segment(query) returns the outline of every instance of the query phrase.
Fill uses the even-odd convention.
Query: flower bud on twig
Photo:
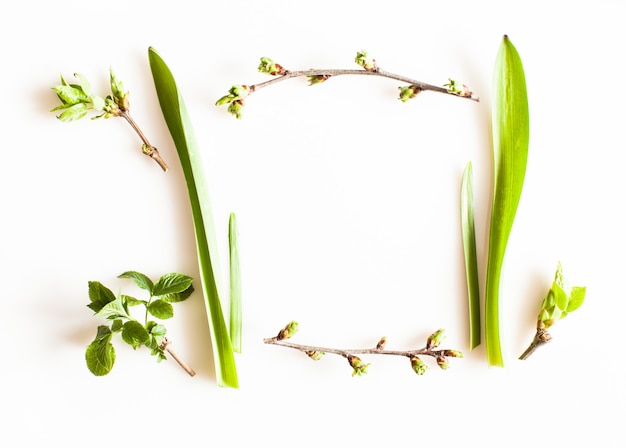
[[[347,358],[350,365],[353,369],[352,376],[356,375],[361,376],[367,373],[367,369],[370,364],[365,364],[359,357],[352,355],[348,355]]]
[[[279,340],[285,340],[291,338],[298,330],[299,324],[295,321],[291,321],[290,323],[286,325],[283,329],[281,329],[276,338]]]
[[[430,349],[438,347],[443,339],[445,338],[444,329],[439,329],[428,337],[426,345],[426,349]]]
[[[424,362],[423,360],[416,356],[411,356],[410,358],[411,366],[414,372],[418,375],[422,375],[427,371],[428,367]]]

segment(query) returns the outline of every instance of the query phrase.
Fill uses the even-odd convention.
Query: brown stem
[[[528,358],[536,349],[545,344],[549,342],[552,338],[550,334],[546,330],[542,330],[538,329],[533,339],[533,340],[529,346],[519,358],[520,360],[524,360]]]
[[[376,348],[354,349],[340,349],[305,345],[293,343],[276,337],[263,339],[265,344],[276,345],[294,349],[303,352],[320,352],[334,354],[346,357],[356,354],[371,354],[390,355],[408,357],[420,355],[424,355],[436,357],[439,356],[445,356],[450,350],[435,350],[424,347],[425,348],[410,350],[388,350]]]
[[[418,87],[422,91],[432,91],[470,99],[474,101],[479,101],[478,97],[472,94],[469,96],[462,96],[449,91],[443,87],[433,85],[409,78],[405,76],[394,74],[377,68],[373,70],[355,69],[315,69],[299,71],[287,71],[277,77],[261,83],[249,86],[252,92],[276,83],[292,78],[308,76],[329,76],[352,75],[356,75],[377,76],[392,79]]]
[[[136,132],[143,142],[142,152],[156,161],[165,173],[168,169],[167,165],[160,155],[158,149],[152,145],[150,143],[145,136],[141,130],[132,118],[128,110],[121,110],[119,115],[126,119],[126,120]]]
[[[161,345],[161,348],[167,351],[172,357],[191,377],[195,376],[196,372],[183,361],[176,353],[171,346],[172,343],[165,337]]]

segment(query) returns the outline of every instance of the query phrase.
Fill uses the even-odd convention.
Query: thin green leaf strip
[[[148,55],[157,94],[163,115],[177,150],[187,185],[192,212],[201,280],[209,323],[218,385],[224,387],[238,387],[238,379],[232,346],[222,310],[220,299],[221,294],[217,248],[210,202],[200,159],[200,151],[196,143],[192,126],[184,102],[169,68],[153,47],[149,48]]]
[[[488,365],[501,367],[504,365],[501,342],[499,318],[500,308],[499,297],[502,266],[508,241],[521,195],[526,169],[529,141],[529,114],[525,75],[520,56],[508,37],[504,36],[495,62],[492,116],[494,183],[493,200],[491,214],[485,300],[485,337],[487,348]]]
[[[241,281],[240,265],[238,244],[237,240],[238,236],[237,222],[235,214],[231,213],[229,220],[229,244],[230,266],[230,332],[232,345],[235,352],[241,353],[242,349],[242,304]]]
[[[473,173],[471,161],[466,166],[462,177],[461,190],[461,216],[462,236],[465,262],[468,296],[469,345],[471,351],[481,343],[481,329],[480,306],[479,284],[475,229],[473,201]]]

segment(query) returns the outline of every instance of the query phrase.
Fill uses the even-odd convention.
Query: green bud
[[[427,371],[428,367],[424,362],[423,360],[416,356],[411,356],[410,358],[411,366],[414,372],[418,375],[422,375]]]
[[[111,91],[115,102],[121,110],[128,110],[129,106],[129,98],[128,100],[129,93],[124,88],[123,83],[119,80],[111,68],[110,71],[110,77]]]
[[[283,340],[291,338],[294,334],[298,331],[299,325],[296,321],[292,321],[289,323],[282,329],[281,330],[277,336],[278,341],[279,340]]]
[[[260,64],[258,67],[258,71],[262,73],[266,73],[274,76],[286,74],[286,70],[279,64],[276,63],[271,59],[267,57],[262,57],[260,60]]]
[[[347,359],[348,359],[350,365],[353,369],[352,376],[356,375],[361,376],[367,373],[367,369],[370,364],[365,364],[359,357],[352,355],[348,355]]]
[[[356,53],[355,62],[366,70],[369,71],[376,71],[378,67],[377,66],[376,61],[364,50]]]
[[[448,362],[448,359],[444,356],[439,355],[439,356],[436,357],[436,361],[439,367],[444,370],[448,369],[450,366]]]
[[[325,353],[320,351],[305,351],[306,355],[310,358],[316,361],[321,359]]]
[[[317,84],[323,83],[324,82],[330,78],[330,75],[313,75],[307,77],[308,81],[308,85],[311,86]]]
[[[241,114],[244,106],[244,100],[252,91],[251,87],[244,85],[233,85],[229,91],[229,94],[222,97],[216,103],[217,106],[228,104],[228,111],[232,114],[237,118],[241,118]]]
[[[411,99],[416,97],[421,91],[421,90],[418,86],[412,85],[408,85],[410,86],[402,86],[398,87],[398,88],[400,92],[399,94],[399,98],[402,102],[406,102]]]
[[[472,93],[468,87],[468,86],[457,81],[449,78],[449,83],[443,85],[447,88],[448,93],[454,94],[463,97],[468,97],[472,96]]]
[[[228,109],[227,107],[228,112],[235,116],[237,119],[241,119],[244,105],[243,101],[239,100],[233,102],[229,104]]]
[[[447,349],[442,351],[442,354],[445,356],[456,358],[463,358],[463,354],[461,351],[455,350]]]
[[[427,340],[426,347],[429,350],[438,347],[443,339],[445,338],[445,333],[444,335],[445,330],[443,328],[438,330],[429,336]]]

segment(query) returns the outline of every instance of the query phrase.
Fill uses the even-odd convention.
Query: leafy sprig
[[[298,77],[306,77],[310,86],[322,83],[333,77],[343,75],[368,75],[382,77],[396,80],[406,84],[398,88],[399,92],[398,99],[404,102],[416,97],[421,91],[432,91],[470,99],[475,101],[479,100],[466,85],[450,78],[447,83],[442,86],[438,86],[426,83],[404,76],[388,72],[380,68],[373,57],[367,51],[358,51],[354,61],[361,69],[315,69],[295,71],[288,70],[268,57],[262,57],[258,68],[259,72],[274,76],[274,79],[251,85],[238,84],[231,87],[226,95],[217,100],[216,105],[228,105],[228,111],[237,118],[241,118],[246,98],[260,89],[285,80]]]
[[[429,335],[424,348],[404,351],[386,349],[387,337],[381,337],[375,347],[362,349],[339,349],[297,344],[287,341],[299,330],[299,324],[295,321],[291,321],[274,337],[264,339],[264,343],[282,346],[298,350],[304,353],[313,360],[319,360],[327,353],[338,355],[346,359],[352,369],[352,376],[361,376],[367,373],[370,363],[366,363],[357,355],[361,354],[402,356],[409,359],[412,370],[419,375],[423,375],[429,368],[419,356],[429,356],[435,359],[438,366],[444,370],[450,368],[449,358],[462,358],[463,354],[460,350],[444,349],[438,349],[445,336],[445,329],[440,329]]]
[[[537,321],[536,333],[533,340],[529,346],[519,359],[524,360],[528,358],[537,348],[549,342],[552,338],[548,331],[557,321],[563,319],[570,313],[578,309],[583,303],[586,293],[586,287],[575,286],[570,288],[562,273],[562,266],[559,261],[552,286],[543,300]]]
[[[69,83],[61,74],[61,84],[52,87],[61,103],[50,111],[53,112],[62,111],[57,117],[60,121],[67,122],[78,120],[86,116],[91,112],[97,112],[91,119],[118,117],[124,118],[136,132],[142,141],[142,153],[154,159],[165,172],[168,168],[160,155],[158,149],[149,142],[130,114],[130,108],[129,93],[114,72],[110,68],[110,85],[112,93],[104,97],[94,94],[89,81],[83,74],[75,73],[78,83]]]
[[[136,349],[145,346],[150,350],[151,355],[156,356],[158,362],[166,359],[166,351],[192,376],[196,375],[194,371],[178,357],[171,347],[171,342],[166,338],[166,327],[150,318],[156,318],[162,320],[171,319],[174,315],[173,304],[187,299],[193,293],[192,278],[183,274],[173,273],[163,275],[155,283],[144,274],[134,271],[126,271],[117,277],[131,279],[140,288],[148,292],[149,298],[144,300],[123,294],[115,295],[112,291],[101,283],[96,281],[88,281],[88,289],[90,302],[87,306],[99,317],[111,322],[109,325],[99,325],[95,339],[88,345],[85,355],[88,369],[96,376],[106,375],[112,370],[116,357],[115,349],[111,341],[114,333],[120,333],[122,340]],[[135,306],[141,306],[145,308],[143,324],[132,316],[129,309]]]

